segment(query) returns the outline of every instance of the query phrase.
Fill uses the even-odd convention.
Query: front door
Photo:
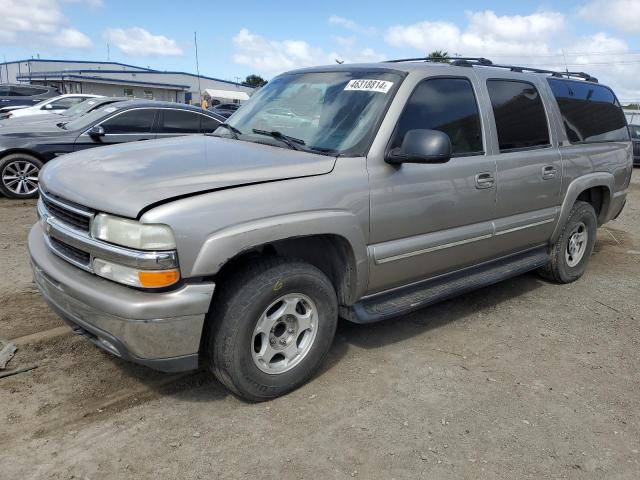
[[[482,123],[472,78],[463,77],[436,77],[421,81],[414,89],[395,128],[389,148],[399,147],[406,132],[413,129],[435,129],[447,133],[452,141],[453,158],[443,164],[403,164],[398,166],[385,163],[382,158],[368,158],[371,192],[370,233],[370,271],[369,294],[482,262],[493,257],[492,236],[496,197],[496,158],[487,154],[482,133],[488,126]]]
[[[156,138],[154,126],[156,115],[158,110],[150,108],[134,108],[114,115],[98,124],[104,128],[104,135],[97,137],[93,137],[87,133],[80,135],[76,142],[76,150],[128,142],[147,140]]]

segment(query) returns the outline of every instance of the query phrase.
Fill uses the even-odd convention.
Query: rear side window
[[[46,89],[39,88],[30,86],[15,86],[11,87],[12,91],[11,95],[22,96],[34,96],[42,94],[46,92]]]
[[[163,111],[164,120],[160,133],[181,134],[199,133],[200,129],[200,114],[183,110],[172,110],[168,109]]]
[[[606,87],[590,83],[549,78],[548,82],[557,101],[561,113],[566,134],[571,143],[618,141],[629,140],[624,113],[612,91]]]
[[[200,115],[201,119],[201,126],[202,132],[207,133],[212,133],[219,126],[221,122],[216,119],[202,115]]]
[[[391,148],[399,147],[407,131],[415,129],[429,129],[442,131],[450,137],[452,144],[454,156],[477,154],[483,153],[482,133],[479,114],[476,99],[470,81],[463,78],[435,78],[424,81],[417,86],[408,101],[397,125]]]
[[[149,109],[135,109],[126,111],[107,120],[101,124],[104,129],[106,134],[137,134],[150,133],[152,128],[153,123],[155,116],[155,110]]]
[[[550,145],[549,132],[547,121],[542,101],[538,91],[532,83],[508,80],[488,80],[487,85],[495,119],[500,151],[546,146]]]

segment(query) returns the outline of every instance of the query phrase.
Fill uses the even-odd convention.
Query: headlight
[[[136,221],[113,216],[105,214],[99,214],[94,217],[91,227],[91,233],[94,238],[102,240],[111,243],[140,250],[171,250],[176,248],[175,240],[171,229],[168,225],[154,224],[143,224]]]

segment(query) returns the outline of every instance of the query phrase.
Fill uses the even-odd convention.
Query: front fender
[[[356,275],[356,293],[359,297],[366,291],[368,276],[368,266],[366,242],[364,233],[359,226],[358,220],[353,213],[339,210],[322,210],[280,215],[242,223],[214,232],[206,239],[196,258],[191,274],[193,276],[208,276],[216,274],[226,262],[239,254],[259,246],[281,240],[316,235],[336,235],[345,239],[351,247],[355,259]]]
[[[613,196],[615,181],[614,175],[606,172],[595,172],[578,177],[569,184],[569,185],[562,204],[559,218],[551,238],[551,243],[554,243],[560,235],[563,226],[566,222],[568,218],[572,208],[580,194],[586,190],[596,187],[604,187],[606,192],[603,198],[603,202],[598,221],[599,224],[605,223],[608,218],[609,209]]]

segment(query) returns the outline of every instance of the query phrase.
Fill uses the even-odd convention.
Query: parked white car
[[[13,110],[1,116],[4,118],[14,118],[35,115],[40,115],[54,113],[59,113],[89,98],[101,97],[99,95],[83,94],[64,94],[62,95],[47,99],[30,107]]]

